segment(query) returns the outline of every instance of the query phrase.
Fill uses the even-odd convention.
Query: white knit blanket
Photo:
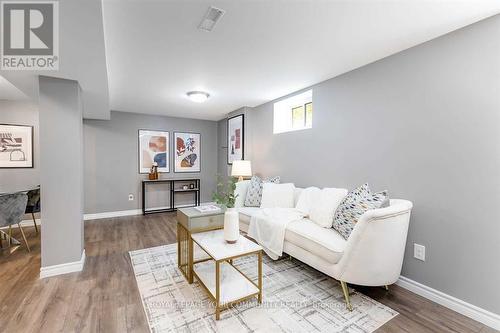
[[[252,215],[249,226],[248,232],[248,236],[256,240],[264,249],[268,256],[274,260],[276,260],[283,254],[283,247],[286,228],[289,223],[293,221],[302,219],[304,214],[292,208],[264,208]]]

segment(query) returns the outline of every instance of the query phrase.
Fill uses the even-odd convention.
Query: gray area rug
[[[131,261],[151,332],[297,332],[372,332],[399,313],[370,298],[351,289],[351,301],[354,309],[351,313],[346,309],[340,283],[297,260],[287,258],[275,261],[264,255],[263,266],[263,284],[264,288],[263,303],[258,304],[256,299],[241,303],[235,307],[222,311],[220,321],[215,321],[214,308],[206,292],[196,281],[190,285],[177,267],[177,244],[162,246],[130,252]],[[247,256],[234,261],[237,267],[255,281],[257,280],[257,256]]]

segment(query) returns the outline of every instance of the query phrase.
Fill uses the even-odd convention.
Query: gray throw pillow
[[[268,177],[263,180],[257,176],[252,176],[247,192],[245,199],[244,206],[249,207],[260,207],[262,197],[263,185],[266,182],[270,182],[278,184],[280,183],[280,177],[278,176],[272,177]]]
[[[379,208],[388,203],[388,195],[387,191],[383,191],[375,193],[371,192],[367,183],[366,183],[348,193],[348,194],[343,200],[335,212],[333,223],[333,228],[336,230],[347,240],[359,219],[366,211]]]

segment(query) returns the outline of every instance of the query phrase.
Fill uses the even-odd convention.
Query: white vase
[[[239,216],[238,211],[234,208],[227,208],[227,209],[224,215],[224,238],[227,243],[234,243],[238,240],[239,236]]]

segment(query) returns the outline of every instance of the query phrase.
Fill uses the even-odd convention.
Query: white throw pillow
[[[348,189],[330,188],[323,188],[317,196],[312,203],[309,215],[310,220],[322,227],[328,228],[332,227],[334,215],[337,208],[344,198],[348,193]]]
[[[250,185],[250,180],[245,180],[235,183],[236,187],[236,188],[233,195],[237,195],[236,199],[235,200],[235,208],[243,207],[244,205],[245,200],[249,185]]]
[[[262,198],[260,208],[294,208],[294,191],[295,187],[293,183],[278,184],[272,183],[264,183],[263,186]]]
[[[315,187],[309,187],[307,188],[302,190],[301,192],[295,208],[302,213],[306,215],[306,216],[310,214],[312,205],[315,200],[315,198],[319,197],[321,191],[319,188]]]
[[[269,177],[262,179],[259,177],[254,175],[250,180],[250,184],[249,184],[247,193],[245,199],[244,206],[249,207],[260,207],[262,197],[263,183],[270,182],[278,184],[280,183],[280,176]]]

